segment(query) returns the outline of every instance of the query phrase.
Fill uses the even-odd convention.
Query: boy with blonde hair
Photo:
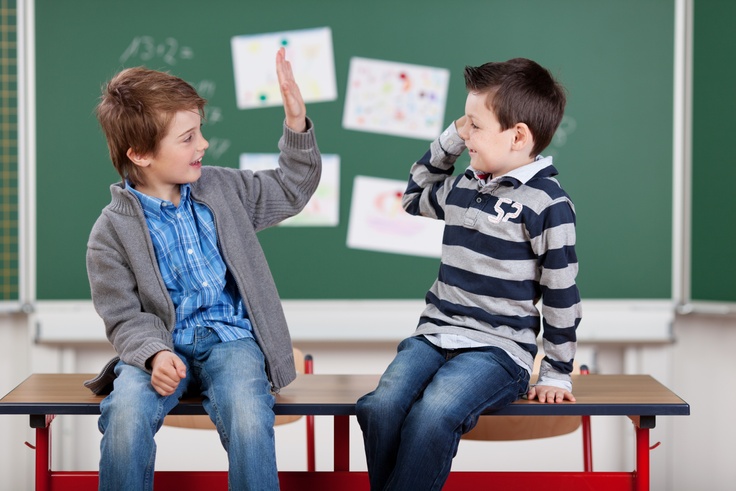
[[[229,457],[229,489],[275,490],[279,488],[275,454],[273,394],[296,377],[290,337],[278,294],[255,233],[301,211],[315,190],[321,175],[321,160],[310,119],[282,48],[275,61],[286,114],[278,169],[258,172],[202,166],[208,143],[200,131],[205,102],[187,82],[166,73],[140,68],[124,69],[107,84],[96,112],[107,139],[111,158],[123,181],[111,186],[112,200],[94,224],[88,243],[87,266],[94,306],[104,322],[108,337],[119,356],[110,362],[99,376],[85,384],[96,393],[112,392],[101,402],[100,430],[102,434],[99,476],[100,489],[140,490],[153,488],[155,450],[154,436],[185,392],[201,392],[205,409],[214,423]]]

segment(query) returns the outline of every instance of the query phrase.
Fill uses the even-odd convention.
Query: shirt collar
[[[492,183],[509,182],[516,188],[526,183],[542,171],[545,177],[550,176],[555,176],[557,172],[553,165],[553,159],[550,155],[546,157],[539,155],[533,162],[514,169],[500,177],[491,179],[487,179],[484,175],[471,167],[465,172],[468,178],[474,177],[480,181],[483,186]]]
[[[130,181],[126,180],[126,186],[140,202],[146,217],[160,219],[162,209],[174,205],[170,201],[150,196],[140,192],[131,185]],[[180,191],[181,197],[179,207],[186,203],[189,198],[191,191],[190,184],[188,183],[180,185]]]

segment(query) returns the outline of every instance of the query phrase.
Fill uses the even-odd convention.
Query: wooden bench
[[[654,428],[657,416],[689,415],[690,409],[688,404],[659,382],[647,375],[593,375],[573,375],[576,403],[544,404],[523,399],[494,414],[529,416],[555,415],[626,416],[632,420],[636,436],[636,466],[631,472],[534,472],[466,471],[452,472],[444,490],[489,489],[563,489],[567,491],[580,489],[644,491],[649,489],[649,429]],[[349,470],[349,417],[355,414],[355,403],[359,397],[375,388],[379,375],[301,375],[276,397],[275,413],[281,415],[326,415],[334,417],[334,470],[310,472],[292,471],[278,473],[282,490],[311,489],[323,491],[348,489],[358,491],[369,489],[367,472]],[[93,374],[33,374],[0,400],[0,414],[29,414],[31,427],[36,428],[36,491],[97,490],[97,472],[54,471],[51,467],[50,442],[51,422],[56,414],[97,415],[102,397],[94,395],[81,384]],[[226,471],[160,471],[155,474],[155,489],[175,489],[179,491],[206,489],[227,489]],[[181,401],[171,414],[205,414],[200,399],[187,399]]]

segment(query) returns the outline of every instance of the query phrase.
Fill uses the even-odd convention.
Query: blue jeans
[[[461,435],[474,427],[480,414],[486,409],[501,408],[513,402],[527,391],[529,374],[499,348],[482,348],[447,350],[436,347],[422,336],[405,339],[399,344],[397,355],[381,378],[376,390],[360,398],[357,403],[357,418],[363,432],[371,491],[393,490],[412,491],[441,489],[449,474],[452,460],[457,451]]]
[[[197,328],[193,345],[175,345],[175,351],[187,366],[187,376],[179,384],[174,394],[163,397],[152,388],[150,373],[120,361],[115,368],[116,377],[113,390],[100,404],[101,414],[98,425],[102,433],[99,484],[99,490],[153,490],[153,477],[156,448],[154,436],[163,424],[163,419],[175,406],[187,390],[196,390],[202,394],[204,407],[217,428],[221,442],[228,454],[229,468],[229,488],[235,490],[275,490],[279,488],[275,454],[273,398],[266,374],[264,356],[254,339],[249,338],[222,343],[215,332],[208,328]],[[189,452],[197,449],[181,449]]]

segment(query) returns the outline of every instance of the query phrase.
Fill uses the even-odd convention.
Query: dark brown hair
[[[562,119],[566,102],[565,89],[554,79],[549,71],[533,61],[523,58],[517,58],[502,62],[490,62],[477,67],[466,67],[464,72],[467,91],[487,94],[486,106],[495,114],[503,130],[509,129],[518,123],[525,123],[530,129],[534,138],[533,155],[538,155],[549,145]]]
[[[196,110],[203,117],[206,102],[189,83],[170,74],[141,67],[123,69],[109,81],[103,89],[101,98],[96,110],[98,120],[106,137],[112,163],[123,180],[129,179],[133,185],[142,184],[142,176],[139,168],[127,156],[128,148],[140,155],[156,154],[161,140],[165,136],[170,122],[175,113],[182,110]]]

